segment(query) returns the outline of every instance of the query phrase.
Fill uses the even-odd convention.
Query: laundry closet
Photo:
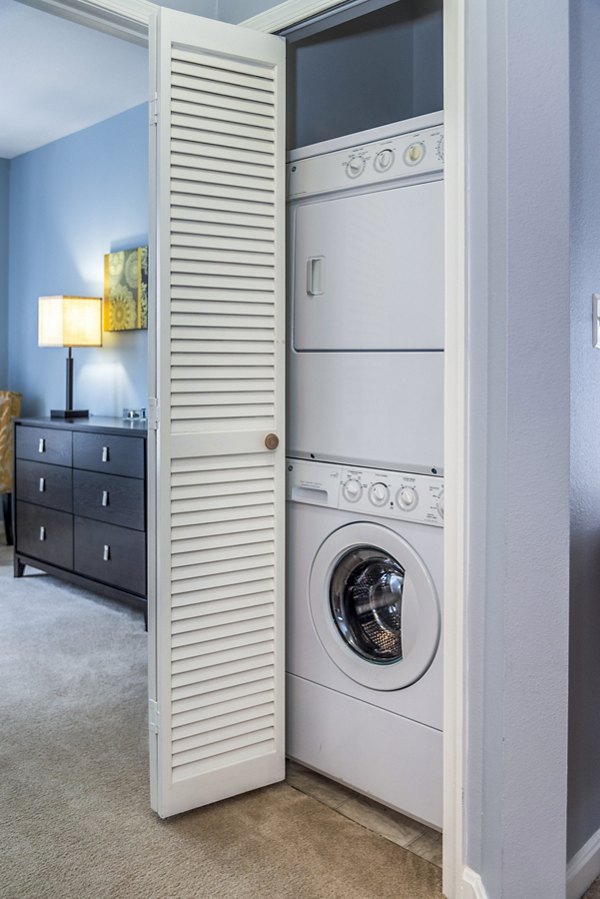
[[[287,457],[287,535],[286,749],[288,756],[414,818],[439,828],[442,822],[442,725],[443,381],[444,292],[442,2],[418,2],[350,4],[287,33],[287,195],[288,217]]]

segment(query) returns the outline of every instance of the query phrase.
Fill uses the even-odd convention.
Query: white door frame
[[[445,605],[444,634],[444,893],[451,899],[472,895],[473,872],[465,872],[463,795],[465,786],[465,707],[467,694],[465,676],[465,616],[468,606],[468,533],[466,516],[469,476],[466,438],[469,428],[467,401],[471,388],[467,351],[467,295],[466,148],[469,135],[465,116],[466,68],[465,61],[466,7],[469,0],[447,0],[444,12],[444,104],[446,147],[445,185],[446,205],[446,303],[454,312],[446,318],[445,366],[446,397],[445,452],[446,514],[444,595],[453,599]],[[145,0],[19,0],[25,4],[108,33],[146,45],[157,13],[157,6]],[[240,24],[258,30],[275,32],[338,5],[341,0],[288,0]],[[153,622],[150,614],[149,621],[151,647]],[[156,240],[151,223],[149,242]],[[150,679],[156,664],[150,659]],[[151,182],[150,209],[154,208]],[[149,576],[149,594],[153,594],[151,580]]]
[[[477,876],[465,869],[463,796],[465,788],[465,725],[467,686],[465,682],[465,620],[468,584],[468,538],[466,510],[469,479],[467,445],[470,383],[467,350],[467,233],[466,154],[467,138],[465,99],[466,72],[465,67],[465,8],[468,0],[447,0],[444,5],[444,70],[445,190],[445,306],[453,312],[445,318],[445,424],[444,463],[446,500],[444,554],[444,735],[443,848],[444,895],[456,899],[470,889]],[[288,0],[243,22],[246,27],[275,32],[336,6],[340,0]],[[481,390],[482,382],[478,371],[477,382]]]

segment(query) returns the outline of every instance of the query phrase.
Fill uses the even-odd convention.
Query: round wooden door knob
[[[273,433],[269,433],[265,438],[265,445],[268,450],[276,450],[279,444],[279,439],[277,435]]]

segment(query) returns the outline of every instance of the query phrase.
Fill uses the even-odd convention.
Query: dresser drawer
[[[139,478],[144,478],[145,472],[145,440],[141,437],[130,437],[116,436],[111,434],[81,433],[75,432],[73,436],[73,464],[75,468]]]
[[[25,459],[69,467],[72,463],[72,434],[68,431],[49,428],[42,428],[17,425],[15,429],[16,455],[17,459]]]
[[[146,550],[144,533],[75,516],[74,523],[74,553],[75,569],[78,573],[142,596],[146,596]]]
[[[19,500],[39,504],[50,508],[67,512],[72,512],[72,469],[50,464],[20,460],[16,468],[16,496]]]
[[[30,503],[17,501],[16,506],[16,551],[70,570],[73,565],[73,515]]]
[[[76,515],[95,519],[109,523],[141,530],[145,529],[145,485],[143,480],[115,475],[104,474],[74,469],[73,474],[73,510]]]

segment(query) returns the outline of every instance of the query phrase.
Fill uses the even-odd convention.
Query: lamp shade
[[[96,297],[50,296],[39,298],[38,315],[38,346],[76,347],[81,346],[102,346],[102,299]]]

